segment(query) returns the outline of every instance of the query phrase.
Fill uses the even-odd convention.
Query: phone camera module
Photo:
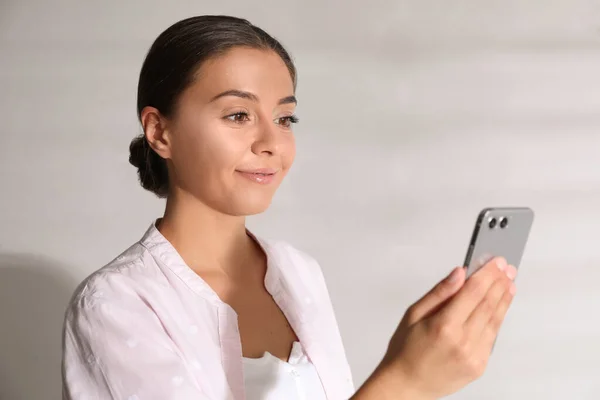
[[[502,217],[500,221],[500,226],[501,228],[505,228],[508,224],[508,219],[506,217]]]
[[[494,229],[496,227],[497,223],[497,219],[494,217],[489,220],[489,227],[490,229]]]

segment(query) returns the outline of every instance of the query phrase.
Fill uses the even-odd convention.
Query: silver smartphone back
[[[518,268],[526,245],[535,214],[532,209],[525,207],[505,207],[503,208],[487,208],[482,210],[478,216],[468,249],[464,264],[467,268],[467,277],[469,277],[494,257],[501,256],[505,258],[508,263]]]

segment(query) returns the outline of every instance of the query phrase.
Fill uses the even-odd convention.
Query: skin
[[[294,136],[289,122],[295,108],[293,83],[286,65],[274,52],[244,48],[236,48],[201,65],[192,84],[181,95],[175,113],[168,118],[152,107],[142,109],[141,121],[150,146],[168,162],[170,185],[165,212],[157,226],[191,268],[209,284],[222,300],[231,305],[238,315],[243,356],[260,358],[265,350],[286,361],[296,335],[264,286],[266,256],[246,231],[244,217],[266,211],[277,189],[291,167],[295,156]],[[515,293],[516,269],[500,257],[491,261],[466,281],[464,269],[459,267],[408,309],[391,339],[384,357],[373,373],[353,396],[353,400],[392,399],[415,400],[433,400],[455,392],[483,374],[495,339]],[[278,170],[273,183],[261,186],[241,176],[238,170],[273,168]],[[218,96],[230,90],[238,91],[236,95]]]

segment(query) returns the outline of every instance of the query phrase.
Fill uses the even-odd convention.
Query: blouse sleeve
[[[202,391],[188,366],[152,311],[140,299],[139,304],[118,304],[105,301],[87,304],[81,301],[75,306],[71,306],[66,315],[63,340],[63,400],[97,399],[140,400],[158,399],[163,400],[210,400]]]

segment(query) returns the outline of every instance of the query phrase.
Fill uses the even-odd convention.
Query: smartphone
[[[485,208],[479,214],[472,235],[464,263],[466,269],[467,279],[494,257],[501,256],[505,258],[508,263],[518,268],[522,258],[534,218],[534,213],[532,209],[525,207],[500,207],[496,208]]]

